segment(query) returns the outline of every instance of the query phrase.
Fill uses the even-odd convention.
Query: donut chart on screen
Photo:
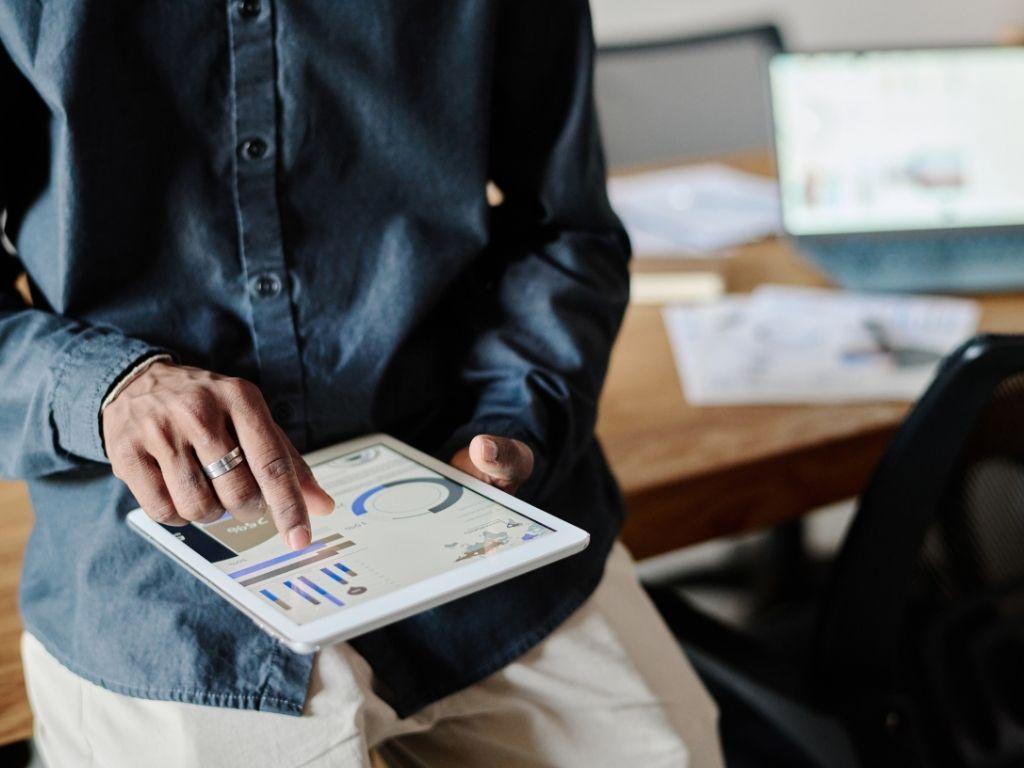
[[[441,477],[422,477],[401,479],[380,484],[361,493],[352,503],[352,511],[355,516],[362,516],[372,511],[381,511],[369,503],[375,497],[380,500],[379,494],[388,490],[404,486],[434,486],[426,507],[420,502],[403,508],[383,510],[387,514],[397,519],[439,512],[455,504],[463,494],[462,486],[451,480]]]

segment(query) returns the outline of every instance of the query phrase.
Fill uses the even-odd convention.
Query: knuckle
[[[259,403],[263,399],[257,387],[251,383],[241,378],[226,378],[221,384],[230,401],[239,405],[251,407]]]
[[[153,445],[159,448],[167,448],[173,446],[175,441],[175,434],[173,426],[170,420],[167,416],[160,414],[151,414],[143,419],[141,424],[143,432],[147,440]]]
[[[179,410],[189,427],[189,431],[194,445],[202,448],[211,448],[217,441],[216,427],[218,419],[218,406],[207,389],[197,387],[180,395],[177,405]]]
[[[220,508],[211,500],[201,499],[203,500],[195,500],[185,505],[179,507],[178,514],[182,517],[188,520],[201,522],[209,519],[216,514],[220,513]]]
[[[289,457],[285,456],[276,456],[263,461],[260,465],[259,470],[259,474],[264,478],[271,481],[279,480],[286,477],[294,471]]]
[[[215,416],[216,408],[210,392],[203,387],[195,386],[186,390],[179,395],[176,406],[188,417],[199,424],[209,425]]]
[[[502,438],[496,438],[494,441],[497,447],[496,459],[497,463],[504,465],[508,465],[512,463],[515,453],[513,446],[509,440]]]
[[[148,511],[149,517],[159,524],[170,525],[180,524],[180,519],[176,509],[172,504],[165,503],[160,506]]]
[[[230,474],[213,482],[217,487],[217,494],[227,507],[240,506],[247,506],[255,504],[261,497],[259,490],[251,476],[241,475],[233,479]]]
[[[181,470],[178,477],[179,487],[191,498],[195,498],[200,499],[208,495],[208,488],[205,476],[201,471],[191,467],[188,467]]]
[[[234,510],[253,511],[259,509],[261,497],[258,495],[254,495],[238,493],[220,493],[219,498],[224,508],[228,510]]]
[[[119,442],[112,447],[111,456],[112,464],[118,464],[126,468],[130,468],[139,464],[143,457],[143,452],[141,446],[133,440],[124,440]]]
[[[213,522],[223,515],[224,511],[224,507],[214,501],[212,501],[201,505],[197,508],[198,516],[196,520],[205,523]]]
[[[180,392],[177,399],[178,405],[182,408],[190,412],[199,412],[205,409],[209,401],[209,395],[207,391],[203,386],[197,385],[192,385]]]
[[[233,491],[247,499],[256,499],[262,496],[261,491],[252,473],[246,467],[244,472],[239,472],[237,477],[233,478],[232,485]]]
[[[275,517],[285,529],[289,529],[294,526],[304,522],[305,509],[301,501],[293,498],[275,506]]]
[[[195,522],[201,520],[204,515],[202,509],[194,505],[182,505],[178,507],[177,514],[186,521]]]
[[[193,433],[192,442],[194,447],[206,451],[211,451],[220,444],[220,440],[216,432],[205,425],[197,424],[193,429]]]

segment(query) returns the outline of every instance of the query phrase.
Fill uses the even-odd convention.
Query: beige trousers
[[[371,668],[345,643],[319,652],[303,717],[132,698],[108,691],[71,673],[51,656],[31,634],[23,635],[22,650],[29,696],[35,713],[35,744],[49,768],[198,767],[224,768],[370,766],[370,749],[386,764],[396,766],[480,766],[503,768],[530,766],[643,768],[694,766],[698,768],[721,766],[714,705],[636,580],[631,557],[617,544],[597,592],[547,640],[499,672],[402,720],[371,690]]]

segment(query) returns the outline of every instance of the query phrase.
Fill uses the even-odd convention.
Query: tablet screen
[[[237,521],[227,514],[215,523],[166,529],[240,584],[300,624],[328,616],[349,606],[456,568],[475,559],[524,544],[553,530],[477,493],[380,443],[315,464],[314,471],[323,488],[338,502],[335,511],[326,517],[311,517],[312,544],[300,551],[288,550],[268,517],[254,522]]]

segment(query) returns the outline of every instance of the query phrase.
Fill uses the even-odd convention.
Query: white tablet
[[[176,528],[159,525],[138,508],[127,515],[131,527],[250,617],[259,626],[298,652],[308,652],[361,634],[579,552],[590,542],[588,533],[385,435],[371,435],[306,455],[318,481],[338,504],[329,516],[311,518],[312,543],[298,552],[287,548],[270,519],[244,523],[226,515],[214,523]]]

